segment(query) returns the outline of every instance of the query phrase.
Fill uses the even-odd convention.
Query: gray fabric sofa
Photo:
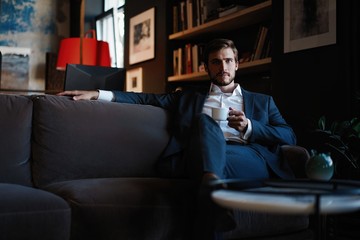
[[[159,158],[170,138],[167,129],[169,118],[167,112],[162,109],[151,106],[123,104],[97,101],[74,101],[66,97],[48,95],[30,96],[0,95],[0,239],[86,239],[106,240],[123,239],[138,240],[150,239],[163,240],[191,239],[190,232],[194,211],[195,193],[190,180],[185,178],[165,178],[156,169]],[[249,237],[270,236],[276,234],[290,234],[308,228],[308,216],[289,216],[262,214],[243,211],[234,211],[238,226],[235,230],[224,234],[227,239],[239,239]],[[305,162],[308,157],[307,150],[298,146],[283,146],[284,158],[293,159],[290,163],[298,177],[304,177],[303,171]]]
[[[70,207],[64,199],[52,193],[36,188],[32,181],[31,160],[31,141],[33,109],[33,103],[30,98],[18,96],[14,96],[0,95],[0,240],[21,240],[25,239],[36,240],[40,239],[57,240],[69,239],[70,235],[71,213]]]

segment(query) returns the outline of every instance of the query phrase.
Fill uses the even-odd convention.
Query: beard
[[[214,76],[211,76],[210,74],[210,81],[214,84],[218,86],[226,86],[230,84],[234,81],[235,77],[230,74],[231,73],[221,72]]]

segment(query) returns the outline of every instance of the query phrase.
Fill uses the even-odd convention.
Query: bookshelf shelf
[[[271,62],[271,58],[263,58],[265,59],[254,60],[256,61],[247,62],[239,64],[239,68],[238,72],[241,76],[241,74],[246,74],[254,72],[256,72],[264,70],[269,69]],[[191,79],[191,81],[207,81],[208,77],[207,72],[201,71],[203,72],[198,72],[187,74],[177,75],[168,77],[168,81],[170,82],[183,81],[187,81]]]
[[[194,81],[199,81],[208,80],[207,76],[207,72],[201,71],[203,72],[198,72],[187,74],[177,75],[173,76],[169,76],[168,79],[169,82],[182,81],[188,80],[190,79]]]
[[[268,0],[240,10],[226,16],[215,19],[197,26],[168,35],[168,41],[180,44],[188,44],[202,38],[205,39],[207,34],[229,33],[229,32],[271,20],[272,8],[272,0]],[[181,53],[175,53],[177,47],[174,47],[174,49],[170,49],[169,54],[172,54],[174,68],[174,72],[182,72],[182,74],[176,74],[167,77],[168,83],[195,82],[209,81],[206,71],[198,72],[194,70],[190,74],[188,70],[184,72],[184,67],[189,66],[187,62],[184,63],[179,56]],[[266,57],[241,63],[239,65],[238,75],[249,74],[267,71],[271,70],[271,57],[264,56]],[[183,48],[182,52],[189,52]],[[187,57],[183,55],[183,58],[187,59]],[[182,66],[178,67],[179,62]]]
[[[242,63],[239,64],[239,69],[241,73],[242,74],[261,71],[269,69],[271,64],[272,59],[269,57],[270,58],[265,58],[248,62]]]
[[[252,6],[234,13],[227,16],[216,19],[195,27],[179,32],[169,35],[169,40],[186,40],[206,33],[219,32],[223,32],[251,25],[262,21],[271,18],[271,11],[272,1],[265,1],[265,2]]]

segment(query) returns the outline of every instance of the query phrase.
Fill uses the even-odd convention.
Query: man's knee
[[[216,133],[220,135],[223,135],[222,131],[218,123],[210,116],[206,114],[202,113],[198,114],[197,114],[195,118],[195,123],[198,129],[202,131],[209,131],[213,133]]]

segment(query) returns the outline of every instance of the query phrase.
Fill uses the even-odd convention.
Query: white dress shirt
[[[98,90],[99,92],[98,100],[109,101],[113,101],[114,99],[114,95],[112,91],[100,90]]]
[[[235,110],[239,110],[244,111],[243,98],[240,86],[241,85],[237,84],[235,90],[231,93],[223,93],[217,85],[211,84],[208,97],[206,98],[202,112],[210,116],[212,116],[211,112],[211,108],[216,107],[223,107],[227,108],[231,107]],[[252,125],[250,120],[248,118],[248,126],[246,132],[242,133],[228,126],[228,121],[217,121],[224,134],[225,139],[228,141],[233,141],[237,142],[246,143],[252,131]]]
[[[217,85],[211,84],[208,97],[206,98],[202,112],[212,117],[211,110],[212,107],[224,107],[228,108],[231,107],[236,110],[244,111],[242,92],[238,83],[233,93],[223,93]],[[233,141],[237,142],[246,143],[249,136],[251,135],[252,127],[251,121],[248,118],[248,126],[246,132],[242,133],[228,126],[228,121],[218,121],[219,125],[223,132],[224,136],[227,141]],[[99,90],[99,95],[98,100],[109,101],[114,101],[114,96],[113,92],[104,90]]]

